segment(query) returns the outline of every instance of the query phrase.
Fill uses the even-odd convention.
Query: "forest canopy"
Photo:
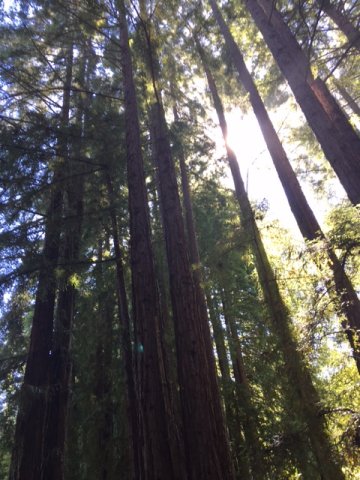
[[[359,269],[360,225],[360,2],[356,0],[167,0],[0,0],[0,477],[12,480],[323,480],[356,480],[360,474],[360,280]]]

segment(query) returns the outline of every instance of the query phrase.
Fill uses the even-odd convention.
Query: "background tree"
[[[30,435],[48,439],[41,450],[32,443],[27,450],[41,458],[39,476],[71,479],[184,478],[199,470],[205,478],[224,478],[214,464],[230,472],[227,450],[227,436],[236,478],[320,478],[329,463],[338,458],[338,466],[327,475],[354,480],[358,474],[359,397],[357,371],[342,332],[340,306],[346,298],[335,288],[326,251],[331,248],[358,292],[358,208],[350,206],[272,56],[243,2],[224,2],[220,10],[243,56],[249,82],[253,82],[293,167],[327,241],[303,240],[284,216],[272,199],[271,159],[260,151],[256,160],[247,144],[263,144],[250,127],[252,120],[250,97],[237,81],[235,69],[207,3],[172,1],[167,3],[98,1],[49,3],[40,1],[5,3],[0,18],[1,49],[0,112],[1,165],[0,170],[0,475],[6,477],[10,468],[25,371],[31,367],[30,343],[32,322],[39,303],[40,278],[53,297],[48,325],[49,343],[44,350],[44,397],[34,395],[46,406]],[[357,67],[356,50],[317,2],[277,2],[276,9],[317,76],[323,79],[351,123],[356,127]],[[228,157],[193,36],[194,31],[202,47],[213,54],[204,61],[222,104],[219,114],[230,143],[230,161],[242,199],[239,206],[228,173]],[[359,2],[334,2],[356,27]],[[333,444],[325,461],[316,461],[314,443],[320,434],[328,436],[321,446]],[[50,224],[55,239],[56,259],[43,265]],[[216,456],[203,460],[208,443],[216,444]],[[53,222],[49,213],[54,198],[60,199]],[[198,253],[191,253],[190,231],[198,242]],[[61,117],[65,98],[70,104],[65,122]],[[198,382],[189,383],[191,371],[200,371]],[[273,293],[279,304],[268,309]],[[259,263],[269,268],[259,276]],[[136,162],[127,153],[136,148]],[[309,422],[308,405],[316,417]],[[182,454],[185,444],[191,461]],[[343,96],[344,87],[351,98]]]

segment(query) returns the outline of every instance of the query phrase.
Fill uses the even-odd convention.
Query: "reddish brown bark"
[[[275,167],[298,226],[304,238],[308,240],[326,240],[313,212],[308,203],[268,114],[256,86],[247,69],[239,49],[235,43],[222,18],[218,17],[223,27],[223,33],[228,47],[232,55],[241,81],[250,96],[250,101],[258,121]],[[343,324],[358,368],[360,373],[360,352],[358,343],[360,328],[360,302],[356,293],[335,254],[328,245],[325,250],[333,276],[337,295],[340,300],[341,312],[347,318]],[[315,81],[318,91],[326,95],[323,83],[319,79]],[[328,102],[323,102],[327,105],[331,102],[331,98]],[[253,0],[248,0],[249,5]],[[334,108],[339,108],[335,103]],[[333,122],[336,123],[336,117]]]
[[[62,193],[58,186],[54,186],[48,212],[48,220],[45,235],[45,243],[43,253],[43,265],[40,270],[34,311],[29,350],[24,379],[20,394],[19,409],[17,417],[11,468],[10,473],[10,480],[39,480],[42,463],[44,417],[47,389],[49,358],[49,353],[51,349],[56,286],[55,267],[58,261],[60,232],[62,205]]]
[[[163,108],[159,101],[153,105],[155,144],[160,186],[160,199],[163,203],[163,220],[170,279],[170,291],[174,317],[180,391],[185,441],[185,451],[189,479],[229,479],[233,477],[218,388],[214,364],[209,364],[208,349],[207,344],[210,334],[207,318],[202,315],[203,309],[198,308],[198,291],[192,278],[175,172],[172,158]]]
[[[61,168],[57,168],[54,173],[53,184],[51,191],[45,230],[45,237],[35,303],[30,339],[30,343],[23,384],[21,390],[10,472],[9,476],[10,480],[41,480],[44,458],[44,444],[45,414],[48,390],[48,379],[50,364],[50,353],[52,348],[54,321],[54,312],[57,284],[55,269],[59,260],[60,242],[60,237],[62,226],[63,200],[63,183],[64,173]],[[67,53],[67,61],[61,117],[61,126],[64,132],[67,127],[69,119],[70,101],[70,92],[72,77],[72,46]],[[59,138],[58,147],[58,152],[61,157],[66,159],[67,144],[66,135]]]
[[[76,272],[76,265],[79,260],[82,236],[85,175],[84,165],[81,161],[83,150],[83,139],[88,126],[89,96],[85,100],[79,95],[76,102],[76,112],[73,136],[69,138],[68,146],[69,156],[64,163],[68,178],[64,186],[64,195],[66,200],[64,204],[63,245],[61,255],[61,261],[64,265],[59,283],[57,310],[49,367],[49,386],[45,412],[44,451],[44,462],[41,479],[63,480],[65,472],[65,447],[67,434],[70,387],[72,376],[71,341],[75,311],[76,287],[72,277]],[[93,68],[86,51],[79,64],[78,81],[87,90],[89,78]]]
[[[65,445],[67,433],[70,384],[72,376],[71,341],[75,307],[76,288],[71,278],[75,271],[75,266],[79,259],[81,242],[83,215],[84,176],[83,165],[79,160],[82,153],[82,143],[83,131],[81,126],[84,115],[83,107],[79,105],[76,117],[77,133],[68,145],[72,155],[65,164],[65,169],[71,176],[65,184],[66,207],[64,211],[64,235],[61,261],[64,265],[63,270],[63,275],[59,282],[59,290],[57,306],[57,313],[51,350],[49,372],[49,388],[47,397],[44,439],[44,462],[41,479],[64,480]],[[82,67],[80,84],[84,84],[85,62]]]
[[[132,278],[132,294],[136,357],[135,360],[137,389],[139,412],[139,450],[141,458],[137,459],[139,466],[139,478],[148,480],[181,478],[180,473],[175,470],[170,449],[168,402],[164,374],[164,365],[162,351],[159,341],[159,333],[161,326],[161,312],[155,275],[153,254],[150,237],[150,229],[143,161],[140,140],[140,131],[128,36],[125,6],[123,0],[117,2],[119,13],[121,61],[123,78],[125,113],[127,161],[127,170],[129,197],[130,229],[130,254]]]
[[[347,193],[350,200],[355,204],[360,203],[360,139],[322,80],[312,76],[307,56],[301,49],[296,39],[270,0],[246,0],[245,3],[254,21],[261,32],[267,44],[293,92],[295,97],[323,150],[326,157],[330,163]]]
[[[200,257],[199,253],[194,220],[190,188],[184,153],[180,144],[179,155],[182,193],[186,228],[186,236],[189,252],[189,257],[196,291],[199,314],[202,318],[207,318],[207,308],[204,293],[201,286],[202,277],[200,267]],[[214,329],[215,344],[219,354],[218,358],[221,372],[225,383],[229,386],[232,382],[230,378],[230,374],[226,354],[223,335],[221,335],[221,327],[216,321],[214,315],[211,321]],[[208,336],[204,338],[210,370],[215,370],[212,340],[209,332]],[[241,474],[241,478],[250,478],[250,472],[245,458],[237,458],[238,470]],[[240,447],[241,439],[241,434],[240,425],[238,424],[232,428],[233,440],[238,443],[234,450]],[[232,407],[227,408],[227,416],[233,416],[234,412],[230,411],[236,403],[233,389],[230,394]],[[214,377],[212,380],[213,384],[212,388],[215,395],[219,395],[217,391],[218,387]],[[174,105],[173,109],[175,121],[179,121],[176,105]]]
[[[302,416],[308,427],[308,431],[314,453],[316,457],[319,471],[326,479],[341,480],[345,479],[341,469],[334,457],[326,429],[324,418],[320,416],[319,407],[319,398],[308,370],[294,340],[290,325],[290,316],[281,296],[275,275],[269,261],[258,230],[249,200],[247,196],[235,153],[226,145],[229,164],[234,182],[236,195],[239,205],[245,230],[248,234],[248,240],[253,252],[256,267],[265,301],[269,310],[273,327],[279,339],[293,392],[292,402],[294,407]],[[227,126],[223,108],[216,86],[203,54],[202,55],[204,68],[225,141],[227,136]],[[237,62],[239,75],[243,76],[244,68],[243,59],[235,44],[214,0],[210,0],[216,20],[219,24],[232,52],[237,51],[235,58]],[[259,100],[257,92],[250,89],[250,99],[256,99],[256,106]],[[249,74],[244,77],[246,87],[251,86],[252,79]],[[262,120],[268,118],[266,110]]]
[[[163,224],[170,284],[170,291],[175,331],[178,376],[184,437],[187,477],[192,479],[219,478],[227,479],[233,476],[215,368],[215,364],[204,296],[199,283],[192,274],[175,171],[164,112],[161,100],[161,94],[157,86],[157,69],[158,63],[151,36],[151,26],[147,18],[145,2],[140,2],[141,20],[147,54],[148,80],[152,83],[155,103],[151,106],[151,124],[159,187],[159,194]]]

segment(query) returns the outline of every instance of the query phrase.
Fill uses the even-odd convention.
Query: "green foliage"
[[[132,292],[128,254],[129,236],[124,124],[117,14],[113,2],[68,2],[68,8],[58,1],[17,1],[9,14],[0,10],[0,142],[0,392],[0,478],[5,478],[9,467],[20,388],[24,372],[43,248],[49,201],[56,171],[64,170],[63,191],[81,175],[84,181],[84,210],[79,259],[75,265],[63,264],[64,245],[56,269],[57,302],[64,278],[77,290],[71,352],[73,370],[66,463],[66,480],[95,480],[105,478],[131,478],[124,366],[116,291],[116,277],[111,212],[115,212],[123,255],[127,292]],[[303,422],[290,407],[285,365],[277,337],[270,326],[236,201],[227,185],[227,166],[217,149],[213,116],[193,38],[194,29],[212,53],[211,66],[228,110],[240,105],[245,113],[249,108],[248,99],[237,83],[233,67],[206,4],[201,10],[192,2],[154,3],[151,13],[156,44],[160,52],[157,73],[162,87],[174,159],[184,156],[190,181],[201,261],[193,270],[201,270],[203,285],[221,322],[231,380],[222,384],[222,400],[229,403],[235,382],[230,353],[233,346],[225,321],[225,311],[235,322],[249,385],[251,407],[236,405],[237,414],[228,420],[243,439],[245,416],[250,414],[257,420],[258,436],[268,470],[268,479],[299,479],[299,455],[304,463],[313,461]],[[330,273],[326,264],[323,244],[314,241],[304,245],[272,218],[266,200],[254,203],[255,214],[285,300],[288,305],[301,352],[310,367],[321,398],[322,413],[327,419],[331,437],[341,454],[347,480],[355,480],[360,470],[356,462],[359,453],[360,405],[357,373],[340,327],[337,305],[327,297]],[[325,231],[355,286],[359,288],[360,209],[339,202],[331,188],[334,176],[324,160],[314,136],[303,121],[282,131],[299,175],[321,199],[328,198],[335,206],[327,216]],[[165,320],[164,326],[171,387],[177,399],[175,342],[168,288],[168,275],[148,116],[149,96],[143,26],[132,3],[128,5],[129,23],[145,162],[145,170],[157,274]],[[346,42],[322,13],[318,23],[315,2],[278,2],[284,16],[309,54],[313,70],[326,77],[333,68],[336,79],[356,99],[358,60],[351,52],[345,56]],[[268,108],[276,110],[285,103],[296,109],[278,69],[242,2],[223,2],[223,10],[235,39],[242,49]],[[66,51],[74,45],[73,80],[70,95],[70,119],[66,127],[61,122],[61,106],[66,70]],[[65,194],[64,209],[57,221],[63,225],[76,225],[78,219],[66,214],[69,200]],[[358,15],[358,2],[340,2],[352,19]],[[314,256],[325,266],[321,272],[314,268]],[[240,442],[241,452],[248,455],[252,448]],[[67,163],[59,147],[66,140]],[[114,196],[109,195],[108,176],[113,186]],[[86,89],[80,79],[86,69]]]

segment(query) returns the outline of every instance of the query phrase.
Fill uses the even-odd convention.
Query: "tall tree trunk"
[[[344,86],[334,78],[333,77],[333,81],[337,89],[343,98],[347,103],[346,104],[351,110],[354,114],[360,117],[360,107],[356,100],[352,96]]]
[[[207,317],[203,315],[203,309],[198,307],[198,290],[194,282],[191,271],[174,165],[172,158],[163,108],[159,99],[153,106],[153,116],[156,154],[160,185],[160,200],[163,205],[163,219],[170,279],[170,290],[174,317],[180,391],[184,429],[186,457],[189,479],[232,479],[232,472],[228,447],[214,365],[214,361],[209,359],[209,350],[207,346],[211,341]],[[203,455],[204,450],[207,454]]]
[[[21,389],[9,478],[13,480],[40,480],[43,466],[44,433],[45,423],[45,410],[50,362],[50,353],[52,348],[54,321],[54,313],[57,284],[56,274],[55,270],[59,259],[63,206],[63,181],[64,173],[61,167],[55,169],[51,190],[49,206],[47,211],[44,244],[38,282],[28,355],[23,384]],[[66,131],[69,121],[70,99],[73,60],[71,47],[66,56],[67,60],[63,96],[63,102],[61,114],[61,131],[58,141],[58,153],[65,161],[67,156],[67,138]]]
[[[316,0],[319,6],[331,19],[343,33],[347,38],[350,45],[356,47],[360,52],[360,33],[358,29],[354,26],[347,16],[343,13],[339,7],[335,5],[333,1],[329,0]]]
[[[225,344],[225,337],[218,310],[215,306],[216,298],[212,299],[210,293],[206,295],[209,312],[209,317],[211,322],[221,376],[223,393],[227,423],[231,445],[232,455],[234,459],[236,478],[243,480],[252,480],[248,450],[244,440],[243,427],[243,423],[239,412],[243,407],[242,403],[235,393],[234,384],[230,374],[230,367]]]
[[[201,290],[201,281],[200,258],[196,236],[190,189],[183,150],[180,145],[179,161],[181,176],[181,181],[187,233],[190,257],[193,272],[194,280],[198,289]],[[217,320],[216,315],[213,314],[210,318],[213,326],[215,343],[219,357],[218,357],[221,373],[224,380],[228,385],[232,384],[229,370],[221,324]],[[252,457],[251,468],[256,478],[263,478],[265,470],[262,460],[262,454],[260,444],[256,435],[250,438],[249,431],[256,434],[256,429],[249,429],[248,424],[253,425],[251,419],[245,418],[246,425],[244,429],[249,452],[255,452],[256,460]],[[250,392],[247,390],[248,396],[238,395],[237,399],[239,403],[237,410],[241,410],[245,412],[245,416],[247,416],[247,410],[250,406]],[[237,458],[237,462],[240,467],[241,473],[241,478],[245,478],[251,475],[243,458]],[[230,432],[234,440],[240,442],[239,434],[241,434],[239,417],[238,421],[236,426],[237,432]],[[200,291],[199,308],[206,309],[205,301],[200,303],[204,298]],[[173,107],[175,121],[179,120],[176,106]],[[235,404],[235,398],[232,398],[232,408]],[[234,391],[232,391],[232,397],[234,397]],[[235,378],[237,382],[236,374]]]
[[[275,275],[269,261],[258,230],[249,200],[247,196],[236,157],[233,151],[226,145],[228,160],[234,182],[236,195],[240,208],[242,221],[246,232],[248,232],[248,240],[253,253],[260,284],[262,289],[265,301],[268,307],[274,329],[279,339],[287,369],[290,383],[293,389],[293,396],[292,401],[295,409],[300,412],[308,428],[308,433],[317,462],[319,473],[328,480],[343,480],[344,476],[334,456],[326,430],[325,422],[319,411],[320,400],[311,379],[310,374],[298,349],[290,327],[290,316],[281,296]],[[203,62],[214,104],[225,141],[227,136],[227,126],[223,108],[215,83],[207,64]],[[216,10],[216,17],[220,15],[220,11]]]
[[[208,318],[208,309],[206,303],[206,298],[202,286],[201,264],[196,233],[189,182],[186,163],[184,153],[180,144],[179,160],[181,179],[181,184],[185,216],[186,234],[190,263],[197,296],[197,302],[200,318]],[[211,338],[210,331],[205,324],[205,335],[204,339],[205,343],[210,371],[215,370],[215,361],[213,351],[213,343]],[[210,376],[210,380],[213,384],[214,395],[217,395],[218,387],[215,377]],[[175,120],[179,120],[178,116],[176,106],[173,108]]]
[[[228,339],[233,368],[233,372],[236,384],[237,395],[243,418],[242,424],[243,426],[247,448],[249,453],[251,469],[254,479],[261,479],[266,478],[266,466],[264,462],[264,452],[259,437],[256,422],[256,413],[253,406],[251,398],[251,393],[243,359],[242,350],[238,335],[236,324],[229,307],[227,295],[225,289],[222,290],[222,301],[223,311],[228,333]]]
[[[185,213],[185,219],[189,257],[195,286],[197,297],[198,310],[201,317],[207,319],[207,308],[204,293],[201,286],[202,278],[200,267],[200,258],[197,241],[190,189],[184,152],[180,143],[179,159],[181,178],[181,183],[184,209]],[[222,375],[224,375],[225,382],[230,383],[230,375],[226,376],[226,372],[225,359],[227,364],[226,353],[222,348],[224,341],[221,342],[221,327],[216,322],[216,318],[213,316],[212,323],[218,334],[215,339],[216,347],[220,350],[221,354],[219,361]],[[210,370],[215,368],[212,341],[209,337],[205,343]],[[244,459],[239,458],[237,463],[240,465],[243,479],[249,477],[249,470]],[[177,110],[175,102],[173,108],[175,122],[180,120]],[[237,428],[238,435],[233,435],[235,441],[239,441],[240,427],[238,423]],[[217,385],[213,385],[213,390],[217,396]]]
[[[210,0],[228,47],[231,52],[240,80],[249,94],[251,103],[264,137],[266,143],[295,219],[304,238],[310,240],[318,239],[326,243],[326,240],[319,224],[308,203],[290,163],[253,80],[245,65],[243,58],[226,25],[214,0]],[[358,340],[360,333],[360,302],[355,291],[346,275],[342,266],[330,246],[326,244],[325,253],[328,258],[328,264],[332,271],[337,294],[340,300],[340,311],[347,318],[343,325],[352,350],[358,368],[360,373],[360,349]]]
[[[164,367],[163,354],[159,345],[159,334],[161,326],[161,311],[155,275],[153,252],[151,242],[149,216],[140,139],[140,130],[128,35],[125,6],[123,0],[118,0],[121,59],[124,92],[127,160],[127,170],[129,197],[130,227],[130,252],[132,279],[132,294],[136,357],[135,359],[140,421],[138,442],[141,447],[139,462],[139,478],[149,480],[162,479],[160,480],[182,478],[180,471],[176,469],[171,454],[168,422],[172,420],[169,414],[166,380],[164,376]]]
[[[112,372],[113,330],[114,304],[111,290],[109,290],[105,280],[102,262],[103,258],[103,239],[99,239],[98,256],[99,263],[95,269],[96,286],[98,293],[98,306],[96,330],[96,351],[95,356],[96,360],[94,388],[93,392],[96,398],[97,406],[97,411],[95,429],[95,445],[96,449],[92,465],[94,478],[101,480],[108,480],[113,478],[114,462],[113,435],[113,416],[114,410],[112,388]],[[105,242],[109,244],[109,238]]]
[[[75,263],[79,261],[82,231],[83,213],[84,175],[83,166],[81,162],[83,133],[81,125],[83,121],[84,113],[79,105],[77,117],[77,127],[78,138],[73,138],[69,158],[66,169],[69,179],[65,188],[64,243],[64,247],[61,260],[64,264],[63,275],[60,280],[54,336],[50,357],[49,384],[46,406],[46,413],[44,439],[44,465],[41,479],[64,480],[65,445],[67,432],[68,409],[70,390],[70,381],[72,377],[71,344],[72,330],[75,311],[76,283],[72,278],[76,271]]]
[[[141,22],[144,30],[149,76],[153,89],[155,103],[151,106],[151,122],[154,139],[154,150],[157,166],[159,185],[159,194],[164,230],[169,277],[170,291],[175,331],[178,376],[183,427],[187,475],[189,479],[229,479],[233,478],[231,461],[215,368],[215,362],[204,296],[199,283],[192,274],[175,171],[160,90],[157,85],[157,56],[151,37],[151,26],[147,20],[145,2],[141,2]]]
[[[270,0],[245,0],[246,5],[254,21],[259,29],[293,92],[298,103],[303,111],[308,123],[316,136],[323,150],[344,188],[350,200],[355,204],[360,203],[360,139],[322,80],[319,78],[313,79],[307,57],[301,49],[296,39]],[[227,39],[226,42],[233,55],[240,56],[233,52],[238,49],[233,39]],[[243,59],[236,58],[235,62],[240,64],[243,71]],[[215,5],[215,0],[210,0],[211,5]]]
[[[132,448],[129,449],[132,462],[133,474],[135,479],[139,478],[139,469],[138,460],[140,456],[138,413],[138,400],[136,392],[133,359],[131,336],[131,326],[125,283],[123,264],[123,256],[120,244],[118,225],[115,207],[115,195],[109,171],[105,171],[105,181],[107,186],[110,208],[110,214],[112,235],[114,247],[116,268],[116,290],[121,336],[121,345],[124,358],[125,372],[125,380],[127,388],[126,397],[126,406],[128,423],[129,441]]]

